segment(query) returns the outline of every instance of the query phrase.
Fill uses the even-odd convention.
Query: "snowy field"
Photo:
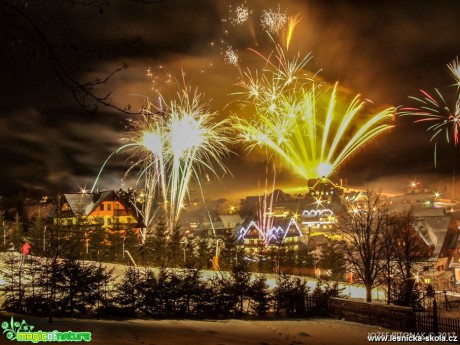
[[[121,321],[105,320],[71,319],[55,319],[53,324],[47,323],[47,318],[42,318],[23,316],[15,316],[15,320],[24,318],[29,325],[35,325],[34,331],[88,331],[92,332],[92,341],[85,344],[110,345],[140,344],[151,345],[241,345],[245,344],[250,345],[323,345],[368,344],[367,336],[369,332],[389,332],[383,328],[338,320],[316,318],[312,319],[280,321],[251,321],[235,320],[213,321],[171,320],[125,320]],[[8,320],[9,316],[0,314],[1,322]],[[4,345],[4,339],[0,339],[0,343]]]

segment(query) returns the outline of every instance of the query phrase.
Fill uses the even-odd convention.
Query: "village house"
[[[64,194],[58,204],[58,209],[54,216],[54,223],[64,226],[92,226],[97,225],[108,230],[126,230],[131,229],[139,233],[140,230],[143,226],[142,220],[135,207],[128,202],[115,191],[112,190],[99,193],[90,193]]]

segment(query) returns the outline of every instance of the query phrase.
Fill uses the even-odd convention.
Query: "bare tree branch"
[[[66,43],[66,44],[50,42],[46,33],[28,13],[28,9],[33,1],[26,1],[22,4],[18,4],[4,0],[0,0],[0,8],[3,8],[6,14],[12,16],[17,16],[22,19],[22,23],[27,25],[35,35],[36,39],[46,51],[55,73],[63,85],[69,89],[74,99],[85,112],[96,113],[99,105],[108,108],[127,114],[138,114],[141,112],[132,112],[130,104],[124,107],[120,107],[114,104],[110,98],[112,91],[105,92],[101,95],[98,88],[107,86],[112,79],[119,73],[128,68],[127,64],[124,63],[102,78],[96,78],[86,82],[82,82],[75,77],[71,71],[73,69],[65,64],[59,53],[61,49],[71,49],[75,51],[98,54],[119,49],[119,47],[109,47],[103,50],[94,49]],[[111,3],[107,0],[67,0],[71,5],[92,6],[106,6]],[[151,3],[157,3],[162,0],[146,1],[131,0],[132,2]],[[138,38],[130,44],[138,42]]]

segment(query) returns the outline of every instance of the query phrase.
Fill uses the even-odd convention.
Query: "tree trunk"
[[[372,290],[372,286],[368,285],[365,286],[366,290],[366,302],[371,302],[372,300],[372,296],[371,294]]]
[[[391,299],[391,278],[387,278],[387,302],[386,300],[387,305],[390,305]]]

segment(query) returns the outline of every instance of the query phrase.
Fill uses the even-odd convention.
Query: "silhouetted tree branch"
[[[102,49],[80,46],[75,44],[58,42],[52,42],[45,30],[32,15],[31,7],[35,2],[34,0],[24,1],[23,3],[5,0],[0,0],[0,12],[9,17],[17,17],[21,19],[21,24],[28,27],[34,35],[34,40],[38,42],[43,49],[47,54],[52,65],[53,69],[63,86],[69,90],[75,100],[83,110],[89,113],[94,113],[98,111],[98,107],[102,106],[108,108],[128,114],[136,114],[140,112],[132,112],[130,105],[123,107],[114,104],[111,99],[112,91],[100,90],[106,88],[117,74],[128,68],[128,64],[124,63],[109,73],[102,77],[98,77],[83,83],[75,74],[76,66],[70,66],[61,55],[64,50],[69,49],[75,52],[83,52],[98,55],[120,49],[120,46],[106,47]],[[90,6],[102,8],[110,5],[110,0],[67,0],[67,3],[73,6]],[[130,0],[131,2],[151,4],[160,2],[162,0]],[[127,44],[132,45],[138,42],[139,38]],[[36,1],[38,7],[43,5]]]

